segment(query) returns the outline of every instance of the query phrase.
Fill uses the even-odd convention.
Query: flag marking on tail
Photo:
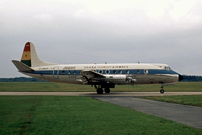
[[[21,62],[27,65],[27,66],[31,67],[31,53],[30,49],[31,51],[30,46],[30,42],[27,42],[25,45],[23,53],[21,60]]]

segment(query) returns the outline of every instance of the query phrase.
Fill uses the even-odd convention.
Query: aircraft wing
[[[123,84],[127,82],[129,85],[129,83],[131,84],[135,82],[137,80],[131,77],[133,76],[124,75],[120,74],[112,75],[105,75],[95,72],[97,71],[91,70],[83,70],[84,71],[81,71],[82,76],[83,74],[83,79],[82,77],[81,82],[90,84],[95,83],[99,83],[97,84],[101,83],[105,84],[106,82],[109,86],[109,84],[119,84],[123,83]]]
[[[91,70],[84,70],[80,72],[82,73],[81,74],[88,79],[99,78],[107,78],[105,76],[101,74],[96,72],[97,71]]]

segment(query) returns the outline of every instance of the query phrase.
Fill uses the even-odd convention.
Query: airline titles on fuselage
[[[106,69],[117,68],[115,69],[121,68],[125,68],[125,69],[129,67],[127,66],[84,66],[84,69]]]
[[[119,65],[115,66],[84,66],[83,69],[127,69],[130,67],[126,66],[122,66],[124,65],[120,66],[122,65],[118,66]],[[76,66],[66,66],[62,69],[65,70],[75,70],[76,68]],[[46,67],[45,68],[43,67],[38,69],[41,70],[52,70],[55,68],[50,68],[50,69]]]

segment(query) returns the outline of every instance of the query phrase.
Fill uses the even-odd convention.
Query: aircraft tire
[[[105,88],[105,93],[110,93],[110,88]]]
[[[161,88],[160,93],[163,94],[164,92],[163,88],[162,90]]]
[[[97,94],[103,94],[103,89],[102,88],[98,88],[97,90]]]

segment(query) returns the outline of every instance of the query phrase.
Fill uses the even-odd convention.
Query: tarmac
[[[83,96],[98,97],[96,96],[103,97],[118,97],[116,96],[123,97],[135,97],[152,96],[156,96],[177,95],[202,95],[202,92],[165,92],[164,94],[160,94],[160,92],[112,92],[108,94],[101,94],[99,95],[95,92],[0,92],[0,95],[44,95],[49,96],[47,95],[62,96]]]
[[[149,96],[155,96],[176,95],[202,95],[202,92],[166,92],[163,94],[158,93],[160,92],[113,92],[109,94],[103,94],[99,95],[95,92],[0,92],[0,95],[3,96],[9,95],[9,96],[13,95],[20,96],[32,95],[61,96],[86,96],[95,98],[101,101],[119,105],[125,107],[129,108],[145,113],[171,120],[197,128],[202,130],[202,107],[198,107],[185,105],[176,104],[150,100],[140,98],[140,97]]]
[[[105,96],[107,97],[96,97],[96,99],[98,99],[102,101],[118,105],[129,108],[145,113],[153,115],[167,119],[181,123],[193,127],[200,129],[202,129],[202,108],[200,107],[191,106],[185,105],[176,104],[163,102],[150,100],[138,98],[139,97],[109,97]]]

